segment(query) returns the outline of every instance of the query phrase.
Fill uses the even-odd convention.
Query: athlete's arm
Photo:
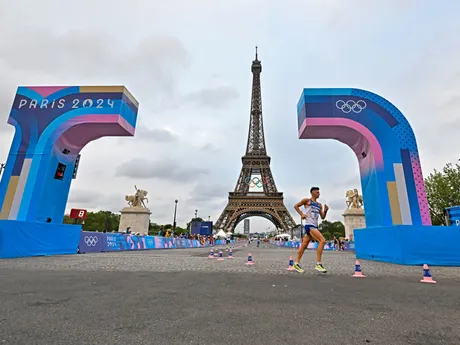
[[[321,219],[325,220],[329,207],[326,205],[324,205],[324,209],[321,203],[320,205],[320,213]]]
[[[301,212],[300,207],[304,205],[308,205],[310,203],[310,199],[306,198],[304,199],[303,199],[294,206],[294,208],[301,217],[303,220],[306,217],[302,211]]]

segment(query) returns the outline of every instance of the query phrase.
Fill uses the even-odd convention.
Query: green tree
[[[176,230],[175,228],[174,233],[178,235],[182,234],[186,234],[184,233],[188,232],[187,229],[181,227],[177,227],[176,225]]]
[[[69,215],[64,215],[63,224],[74,224],[75,222],[75,220],[71,219]]]
[[[120,214],[115,214],[109,211],[99,211],[97,212],[88,212],[83,229],[87,231],[102,231],[106,230],[111,232],[112,230],[118,231],[120,219]],[[168,224],[162,225],[155,223],[150,222],[149,227],[148,234],[157,236],[159,231],[164,231],[172,229],[172,224]],[[189,227],[189,223],[187,228],[183,228],[176,225],[175,234],[179,235],[188,232]],[[68,224],[72,224],[76,223],[74,219],[70,219],[69,215],[64,215],[63,223]],[[202,221],[202,218],[196,218],[196,221]],[[79,219],[79,223],[81,222]]]
[[[118,231],[119,226],[120,216],[109,211],[100,211],[96,212],[88,212],[83,227],[84,231],[103,231],[105,230],[110,232],[114,230]],[[66,222],[66,217],[64,217],[64,222]]]
[[[325,220],[323,220],[319,225],[319,229],[322,233],[326,240],[332,240],[334,236],[339,237],[345,237],[345,228],[343,223],[339,221],[332,222]]]
[[[434,170],[425,180],[425,185],[432,223],[434,225],[444,225],[445,223],[443,213],[444,209],[448,207],[460,205],[460,165],[458,164],[453,165],[448,162],[441,171]]]
[[[161,227],[162,226],[156,223],[151,223],[150,221],[149,226],[149,231],[151,230],[153,231],[157,231],[157,233],[160,229]]]

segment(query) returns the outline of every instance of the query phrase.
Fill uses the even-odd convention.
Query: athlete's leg
[[[293,267],[297,272],[303,273],[305,271],[300,267],[299,262],[304,252],[308,245],[311,240],[310,231],[309,227],[306,226],[305,229],[306,232],[302,240],[302,242],[297,254],[296,260],[295,261]]]
[[[301,246],[299,248],[298,253],[296,258],[295,263],[299,264],[301,257],[302,257],[304,252],[308,245],[311,240],[310,231],[310,226],[306,225],[304,227],[305,233],[304,237],[303,235]]]
[[[298,263],[299,263],[304,253],[304,252],[308,246],[309,242],[311,241],[311,237],[307,235],[304,235],[302,242],[297,253],[296,259],[295,262]]]
[[[324,237],[318,229],[313,228],[311,229],[310,230],[310,236],[314,238],[314,239],[318,241],[317,254],[317,263],[315,267],[318,271],[323,272],[327,272],[324,268],[321,261],[322,260],[322,256],[324,245],[325,245],[325,241]]]
[[[320,263],[321,263],[322,256],[323,250],[325,244],[325,240],[324,237],[318,229],[313,228],[311,229],[310,230],[310,234],[317,242],[318,240],[317,255],[317,262]]]

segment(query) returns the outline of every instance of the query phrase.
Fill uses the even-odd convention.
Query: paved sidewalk
[[[266,246],[257,249],[252,245],[232,250],[235,259],[220,261],[208,259],[208,249],[162,250],[0,260],[0,344],[32,344],[37,345],[66,344],[233,344],[353,344],[460,344],[460,329],[457,322],[460,309],[460,269],[433,267],[432,274],[439,284],[433,285],[421,284],[422,271],[421,267],[408,267],[363,261],[362,269],[367,278],[361,279],[352,278],[355,258],[351,252],[325,252],[323,261],[329,271],[325,276],[314,271],[315,252],[307,251],[301,262],[307,271],[303,274],[286,271],[289,255],[295,256],[295,249]],[[249,251],[253,254],[254,265],[249,267],[245,265]]]

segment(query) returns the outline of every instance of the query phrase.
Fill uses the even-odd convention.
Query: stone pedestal
[[[354,235],[353,233],[354,229],[365,228],[366,226],[364,211],[364,209],[350,208],[345,211],[343,215],[344,219],[345,233],[345,237],[350,240],[354,240]]]
[[[148,231],[149,227],[149,221],[151,212],[148,208],[140,207],[126,207],[121,210],[121,214],[119,228],[119,232],[125,232],[129,226],[132,233],[139,233],[142,235]]]

